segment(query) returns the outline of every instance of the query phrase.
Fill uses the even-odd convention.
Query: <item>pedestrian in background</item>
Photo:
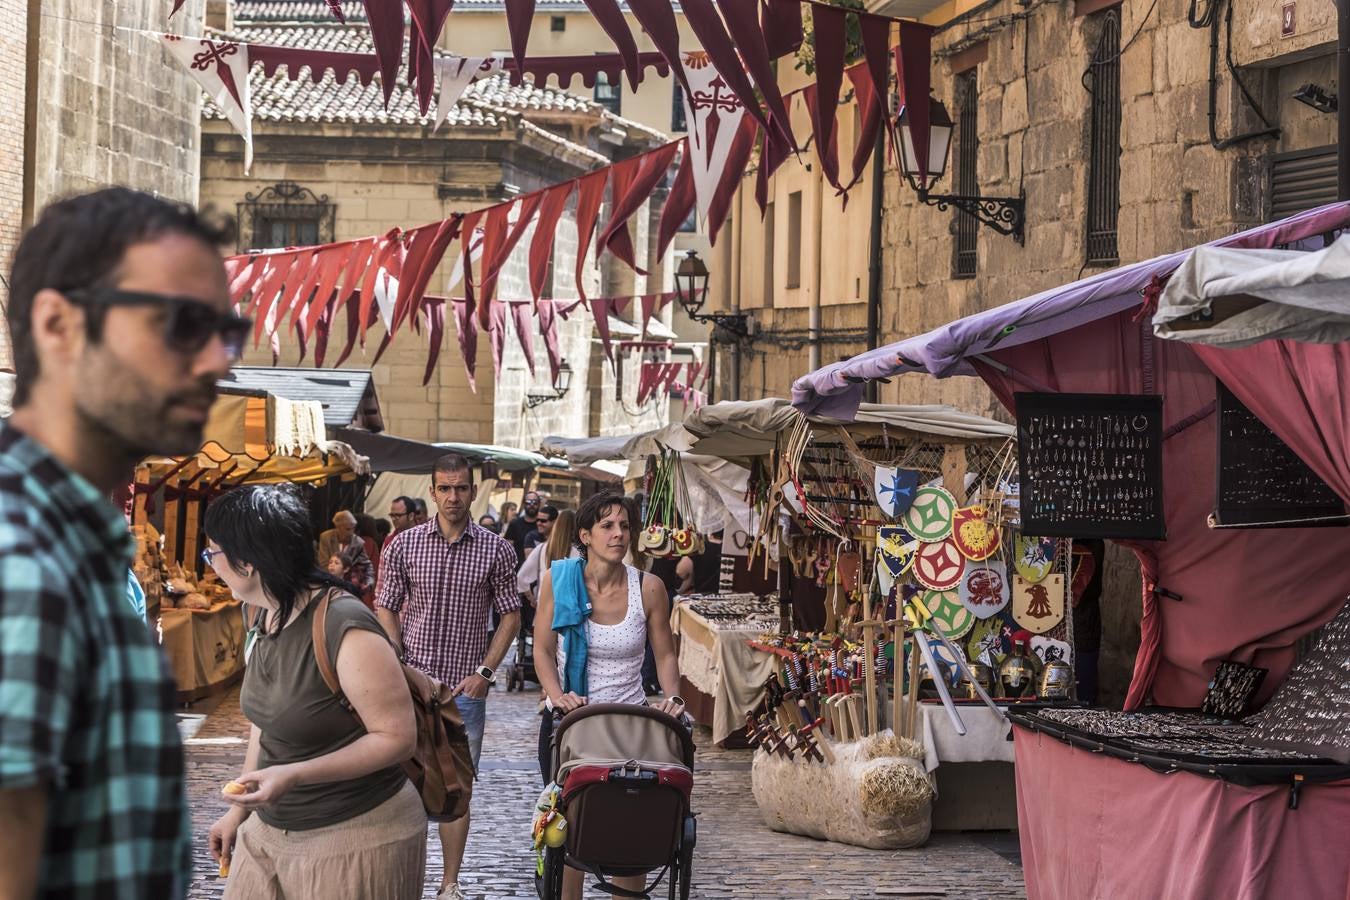
[[[559,510],[551,505],[545,505],[539,511],[535,520],[535,529],[526,535],[524,545],[527,554],[536,546],[547,542],[552,530],[553,524],[558,518]]]
[[[395,535],[413,526],[416,522],[417,501],[409,497],[401,496],[391,501],[388,517],[392,527],[392,533]],[[383,549],[388,544],[389,538],[384,541]]]
[[[367,552],[365,541],[357,533],[357,517],[349,511],[340,509],[333,517],[334,528],[322,532],[318,544],[317,561],[327,572],[355,586],[359,595],[374,587],[375,577],[373,563]]]
[[[533,491],[529,491],[524,494],[521,514],[513,518],[503,535],[515,548],[517,555],[517,565],[523,563],[526,551],[525,542],[528,535],[536,529],[536,519],[542,502],[539,494]]]
[[[369,583],[362,592],[361,597],[367,608],[373,610],[375,585],[377,580],[383,544],[376,520],[373,516],[363,513],[357,516],[356,534],[362,539],[367,556],[371,564]]]
[[[505,535],[506,530],[514,519],[518,508],[516,503],[509,501],[502,504],[500,512],[500,527],[499,534]]]
[[[306,900],[319,897],[375,897],[411,900],[421,897],[425,868],[426,816],[420,796],[400,767],[416,749],[416,729],[411,698],[399,661],[381,625],[341,579],[320,569],[308,557],[312,536],[308,511],[291,487],[254,485],[236,489],[215,500],[206,512],[204,559],[238,599],[261,612],[263,622],[248,635],[240,707],[251,724],[247,753],[237,781],[247,792],[223,795],[232,808],[209,829],[209,850],[229,871],[226,900]],[[341,698],[328,687],[316,660],[313,629],[316,610],[325,596],[329,602],[323,622],[324,648],[341,689]]]
[[[414,498],[414,504],[415,508],[413,512],[413,525],[422,525],[427,523],[430,518],[426,501],[420,498]]]
[[[478,493],[467,458],[450,453],[435,462],[430,490],[438,508],[437,517],[396,536],[385,555],[377,595],[376,615],[407,663],[451,687],[466,727],[475,769],[479,765],[485,724],[487,694],[509,646],[515,641],[520,622],[520,601],[515,586],[516,560],[510,543],[472,522],[469,511]],[[438,826],[444,861],[444,873],[437,900],[464,900],[458,879],[469,831],[470,815]],[[489,614],[495,610],[501,621],[489,639]]]
[[[498,533],[499,526],[495,518],[488,514],[479,517],[478,522],[479,526],[493,533]]]
[[[199,449],[217,385],[240,353],[250,325],[233,312],[220,249],[232,236],[190,208],[121,187],[61,200],[45,209],[19,243],[10,277],[6,311],[15,367],[14,413],[0,428],[0,840],[0,896],[123,900],[185,897],[191,878],[190,820],[184,800],[184,761],[176,717],[176,689],[154,636],[127,601],[128,575],[134,549],[123,514],[108,499],[146,455],[186,455]]]

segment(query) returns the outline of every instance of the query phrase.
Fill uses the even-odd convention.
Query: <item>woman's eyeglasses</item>
[[[214,568],[214,557],[223,553],[223,550],[212,550],[208,548],[201,550],[200,557],[207,566]]]
[[[82,304],[106,306],[157,306],[167,311],[162,337],[167,347],[176,352],[193,355],[201,351],[213,336],[219,336],[230,358],[237,361],[242,355],[245,342],[252,325],[251,319],[229,312],[221,312],[198,299],[139,292],[124,291],[111,288],[82,288],[62,292],[73,301]]]

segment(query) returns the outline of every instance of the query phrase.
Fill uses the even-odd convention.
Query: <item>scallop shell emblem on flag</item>
[[[953,529],[952,536],[960,552],[968,559],[978,561],[986,560],[999,550],[1001,539],[1000,530],[987,520],[987,507],[981,505],[975,505],[956,510],[953,517]]]
[[[991,618],[1006,607],[1010,600],[1010,587],[1002,559],[991,562],[981,562],[967,561],[959,582],[959,594],[962,604],[979,619]]]
[[[1013,617],[1017,624],[1034,634],[1042,634],[1052,629],[1063,620],[1065,613],[1064,577],[1061,573],[1047,576],[1039,583],[1031,583],[1018,576],[1014,576],[1013,595]]]
[[[922,597],[922,602],[930,614],[930,620],[949,640],[956,640],[963,637],[970,632],[977,619],[961,602],[957,591],[926,591]]]
[[[916,554],[912,572],[916,580],[931,589],[941,591],[954,588],[960,583],[967,560],[962,556],[954,543],[950,539],[935,543],[923,543]]]
[[[919,541],[900,526],[880,526],[877,533],[877,547],[882,563],[893,578],[898,578],[910,570],[914,562],[915,556],[920,546]]]
[[[925,542],[934,542],[943,541],[951,534],[953,513],[956,509],[956,501],[948,491],[941,487],[929,486],[919,489],[913,504],[904,516],[903,523],[906,529],[918,539]]]
[[[1025,581],[1032,584],[1039,583],[1052,571],[1056,560],[1058,542],[1055,538],[1020,535],[1015,540],[1015,553],[1013,561],[1015,572]]]

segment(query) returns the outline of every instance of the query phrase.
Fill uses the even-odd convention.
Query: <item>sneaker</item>
[[[437,894],[437,900],[467,900],[466,896],[461,889],[457,882],[446,887]]]

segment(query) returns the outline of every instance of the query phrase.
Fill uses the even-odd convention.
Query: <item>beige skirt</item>
[[[427,818],[418,794],[409,782],[391,799],[368,812],[335,825],[308,830],[288,831],[269,826],[253,815],[238,828],[225,894],[226,900],[333,900],[383,898],[390,900],[417,900],[422,897],[426,862]]]

